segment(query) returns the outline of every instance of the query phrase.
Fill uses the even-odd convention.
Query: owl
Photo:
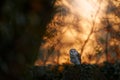
[[[81,64],[81,56],[76,49],[70,49],[69,53],[70,55],[70,62],[77,65]]]

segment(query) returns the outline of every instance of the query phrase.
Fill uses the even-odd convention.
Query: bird
[[[81,56],[76,49],[73,48],[69,50],[70,58],[70,62],[76,65],[80,65],[81,63]]]

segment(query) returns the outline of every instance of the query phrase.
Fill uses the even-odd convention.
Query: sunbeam
[[[104,62],[106,59],[105,55],[106,55],[104,51],[106,49],[103,47],[104,46],[99,44],[100,42],[99,40],[102,35],[104,35],[103,40],[105,37],[105,40],[107,35],[106,32],[103,30],[102,29],[108,24],[103,25],[103,19],[107,17],[108,15],[106,14],[108,6],[108,0],[59,0],[58,2],[57,0],[55,7],[58,7],[58,11],[51,22],[47,27],[47,31],[51,37],[46,36],[45,35],[43,39],[44,41],[40,47],[40,51],[42,55],[49,55],[42,58],[44,59],[40,59],[47,64],[57,64],[70,63],[69,55],[69,51],[71,48],[75,48],[81,55],[82,63],[92,63],[90,64],[99,63],[97,64]],[[97,51],[98,50],[102,52],[99,55]],[[101,30],[100,32],[98,31]],[[35,64],[37,64],[36,62]]]

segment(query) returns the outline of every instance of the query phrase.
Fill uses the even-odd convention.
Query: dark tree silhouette
[[[46,27],[51,20],[54,15],[54,4],[56,0],[17,0],[1,0],[0,3],[1,4],[0,7],[0,80],[23,80],[24,78],[29,80],[30,76],[27,77],[26,74],[27,70],[30,66],[34,64],[34,62],[36,59],[39,52],[39,47],[42,40],[42,38],[46,31]]]

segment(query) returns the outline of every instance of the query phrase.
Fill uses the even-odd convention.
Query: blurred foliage
[[[59,65],[53,66],[55,65],[41,66],[34,66],[30,69],[31,73],[32,76],[34,80],[39,80],[43,79],[44,80],[119,80],[120,78],[120,63],[117,62],[113,64],[111,63],[106,62],[104,63],[100,66],[94,64],[92,65],[93,64],[88,64],[74,65],[62,64],[64,65]]]
[[[120,7],[119,3],[120,4],[119,0],[106,0],[108,4],[105,11],[105,16],[100,15],[100,24],[97,24],[98,23],[91,20],[90,19],[91,24],[94,23],[95,23],[95,25],[87,25],[92,27],[94,30],[87,30],[87,28],[84,30],[82,25],[84,25],[87,23],[82,23],[82,15],[81,16],[76,13],[75,15],[74,12],[74,8],[75,8],[77,7],[72,7],[73,5],[72,1],[70,0],[65,0],[66,3],[62,2],[62,0],[58,0],[55,5],[56,5],[53,19],[47,27],[47,29],[44,37],[43,40],[42,46],[40,46],[40,48],[39,57],[44,64],[47,64],[47,62],[50,62],[54,64],[58,64],[63,61],[59,61],[64,57],[66,58],[66,57],[69,58],[69,56],[67,55],[63,55],[68,53],[68,49],[73,48],[73,47],[77,49],[83,57],[82,62],[91,63],[98,63],[98,64],[107,60],[109,62],[114,62],[118,60],[120,60],[120,25]],[[86,35],[88,36],[85,36],[87,39],[84,40],[84,33],[86,34],[86,33],[90,31],[90,34]],[[94,34],[95,39],[90,39]],[[100,9],[101,13],[101,9],[100,8],[97,13],[98,15]],[[99,46],[99,49],[95,48]],[[76,1],[78,0],[73,0],[73,2]],[[67,59],[66,60],[64,59],[67,63]],[[99,3],[99,0],[95,0],[98,1]],[[72,9],[73,11],[73,12],[71,11]],[[71,38],[70,40],[68,39]],[[82,11],[80,12],[82,13]],[[97,14],[96,16],[97,17]],[[76,35],[78,36],[75,36]],[[39,66],[39,63],[38,64]]]
[[[54,7],[54,4],[56,0],[0,0],[0,80],[33,80],[31,79],[38,80],[42,79],[45,80],[65,80],[69,78],[70,80],[78,80],[78,78],[81,80],[101,80],[101,79],[101,77],[105,79],[102,79],[103,80],[107,80],[112,79],[119,80],[120,78],[120,72],[119,63],[116,63],[113,65],[105,63],[105,66],[99,68],[95,65],[89,65],[83,64],[79,66],[71,66],[67,65],[61,66],[36,67],[34,66],[32,70],[29,70],[33,64],[39,52],[39,48],[43,38],[43,34],[49,37],[53,36],[56,31],[51,29],[51,31],[49,32],[46,31],[46,28],[49,23],[53,19],[54,15],[62,11],[63,11],[62,15],[64,15],[63,17],[67,15],[66,13],[69,13],[69,10],[63,6],[60,6]],[[118,57],[120,54],[120,49],[118,43],[120,39],[120,21],[115,23],[111,20],[107,18],[109,22],[109,23],[105,20],[103,20],[103,24],[107,24],[112,26],[110,27],[105,27],[105,30],[109,33],[111,37],[109,41],[103,40],[105,39],[100,38],[100,42],[101,44],[104,49],[103,53],[106,50],[103,43],[107,42],[109,48],[108,52],[113,53],[115,53]],[[117,17],[120,18],[120,6],[117,6],[110,0],[108,8],[108,11],[105,12],[108,14],[112,14]],[[61,21],[57,21],[52,24],[57,26],[61,25],[60,26],[66,25],[62,22],[63,20],[62,18]],[[110,41],[114,40],[114,45],[109,45]],[[114,29],[114,25],[118,25],[118,30]],[[100,50],[96,51],[98,54],[102,53],[102,52],[103,51]],[[73,21],[75,21],[75,24],[77,24],[77,19]],[[50,35],[49,33],[53,33],[53,34]],[[71,75],[73,76],[69,76],[70,75]],[[100,74],[100,79],[99,77]]]
[[[34,62],[37,56],[39,51],[39,47],[42,40],[42,38],[46,31],[46,27],[51,20],[54,14],[54,7],[53,7],[55,0],[0,0],[0,80],[28,80],[26,79],[30,80],[30,76],[27,73],[28,70],[27,70]],[[26,73],[28,76],[27,78]]]

